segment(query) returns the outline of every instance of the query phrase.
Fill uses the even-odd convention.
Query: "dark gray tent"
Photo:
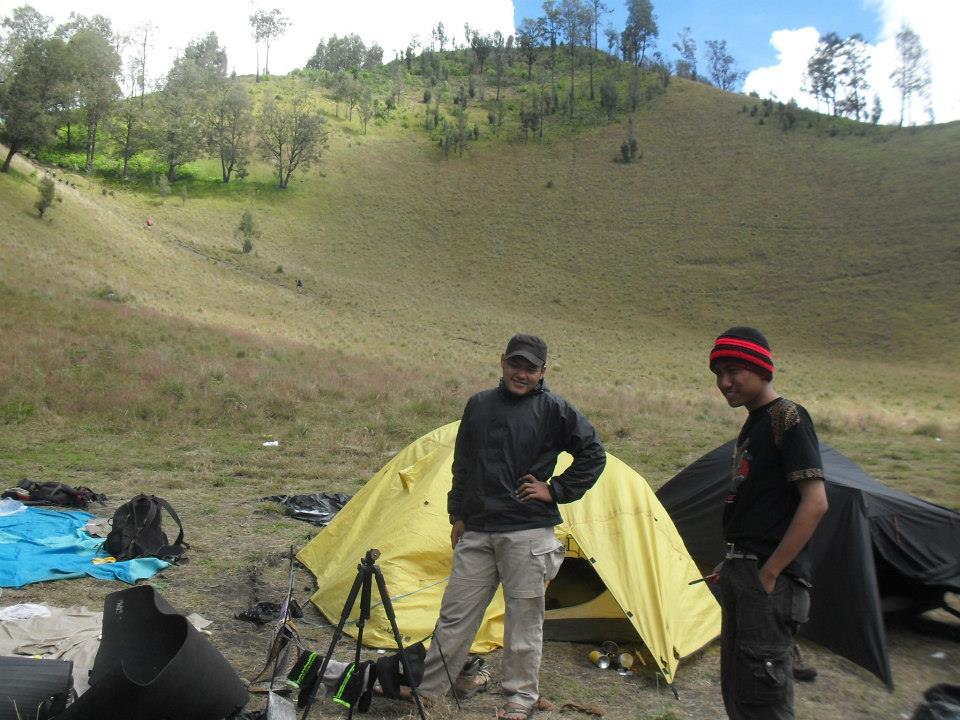
[[[810,543],[814,587],[810,622],[803,626],[799,634],[847,658],[878,676],[889,688],[893,687],[883,620],[884,610],[908,608],[918,613],[941,605],[945,591],[960,592],[960,514],[882,485],[833,448],[820,443],[830,507]],[[706,571],[721,561],[724,549],[721,522],[724,495],[730,481],[733,446],[732,440],[699,459],[675,476],[655,493],[672,519],[697,565]]]

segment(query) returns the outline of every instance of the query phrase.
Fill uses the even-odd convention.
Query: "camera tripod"
[[[343,629],[354,607],[358,594],[360,598],[360,609],[357,621],[357,631],[354,660],[354,668],[359,666],[364,626],[371,613],[372,582],[375,577],[378,592],[397,644],[403,669],[408,675],[410,671],[406,653],[397,624],[394,609],[381,571],[376,562],[380,555],[380,551],[376,549],[369,549],[358,566],[357,576],[347,597],[341,616],[326,654],[318,671],[319,677],[323,677],[337,644],[343,633]],[[426,715],[419,695],[415,687],[411,687],[411,692],[417,707],[420,720],[426,720]],[[318,683],[317,688],[310,696],[300,720],[306,720],[314,702],[317,690],[323,683]],[[352,720],[355,702],[349,707],[348,720]]]

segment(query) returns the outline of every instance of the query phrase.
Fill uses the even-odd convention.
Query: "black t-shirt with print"
[[[799,480],[824,479],[818,441],[812,420],[804,407],[784,398],[779,398],[764,406],[751,411],[739,434],[734,453],[730,488],[724,499],[723,529],[726,541],[758,556],[762,562],[773,553],[784,535],[799,505],[800,497],[796,484]],[[806,547],[784,571],[809,580],[807,552]]]

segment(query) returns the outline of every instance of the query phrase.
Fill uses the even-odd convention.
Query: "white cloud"
[[[304,65],[312,55],[318,43],[333,34],[357,33],[367,45],[376,43],[383,47],[385,60],[393,59],[394,51],[406,47],[411,37],[417,34],[422,42],[429,42],[431,29],[441,20],[447,32],[463,44],[464,22],[485,33],[498,29],[505,34],[513,34],[513,0],[446,0],[442,3],[431,0],[367,0],[360,2],[333,0],[263,0],[259,2],[166,0],[154,3],[132,2],[128,0],[87,0],[79,4],[74,0],[31,0],[32,6],[58,23],[65,21],[72,10],[86,15],[101,14],[112,19],[114,30],[128,31],[149,20],[156,29],[148,72],[155,77],[163,75],[170,67],[177,54],[193,39],[214,31],[227,51],[230,67],[240,74],[253,74],[256,63],[255,47],[249,32],[248,16],[256,9],[280,8],[291,21],[289,31],[270,48],[270,69],[273,74],[282,74]],[[6,16],[22,0],[0,0],[0,16]]]
[[[821,34],[813,26],[794,30],[787,29],[775,31],[769,40],[777,52],[778,63],[773,66],[759,68],[749,73],[744,82],[744,92],[754,91],[765,97],[772,97],[785,102],[793,98],[802,106],[815,107],[815,100],[812,95],[803,91],[807,62],[814,52]]]
[[[876,45],[870,45],[871,67],[868,77],[871,88],[868,92],[871,108],[874,93],[880,97],[883,108],[882,122],[899,122],[900,98],[889,77],[898,62],[895,37],[903,22],[908,24],[919,37],[928,54],[931,72],[930,100],[937,122],[945,122],[960,119],[960,76],[955,71],[960,65],[960,45],[953,36],[960,21],[960,3],[934,0],[864,0],[867,7],[875,10],[880,18],[882,30]],[[794,98],[802,105],[815,109],[816,103],[813,97],[802,90],[807,61],[813,53],[819,35],[831,29],[806,28],[778,30],[771,35],[770,43],[776,48],[778,62],[774,66],[759,68],[749,73],[744,83],[744,91],[755,91],[764,96],[774,96],[785,101]],[[928,121],[920,103],[914,102],[913,122],[922,123]]]

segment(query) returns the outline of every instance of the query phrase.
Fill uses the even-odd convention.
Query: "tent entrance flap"
[[[619,642],[640,642],[640,636],[589,561],[581,557],[567,555],[555,579],[548,585],[545,596],[544,638],[548,640],[558,640],[570,642],[592,642],[597,643],[607,640]]]

